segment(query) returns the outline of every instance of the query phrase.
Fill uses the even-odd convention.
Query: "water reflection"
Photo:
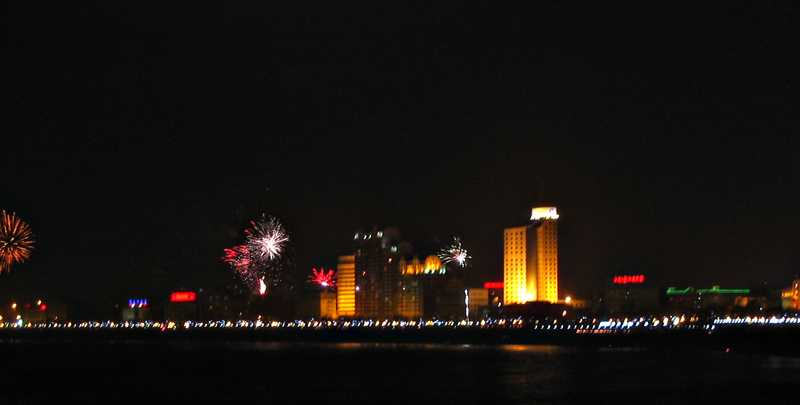
[[[477,345],[357,343],[195,342],[117,342],[81,342],[2,344],[0,350],[5,370],[11,370],[4,382],[17,388],[12,397],[20,403],[33,393],[45,402],[63,398],[66,392],[93,392],[94,398],[110,398],[117,394],[120,383],[134,376],[145,376],[154,383],[148,386],[148,393],[126,392],[127,398],[155,397],[180,401],[267,402],[300,403],[322,401],[357,403],[403,402],[408,403],[462,403],[515,404],[610,402],[632,403],[717,402],[794,402],[793,388],[800,380],[800,359],[776,357],[750,357],[700,351],[601,349],[522,345],[495,346]],[[741,387],[755,387],[755,395]]]

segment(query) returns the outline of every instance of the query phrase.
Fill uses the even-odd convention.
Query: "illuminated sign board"
[[[532,209],[531,220],[550,219],[558,219],[559,217],[556,207],[538,207]]]
[[[487,282],[484,284],[484,288],[487,289],[503,289],[504,284],[502,283],[504,282]]]
[[[136,308],[141,307],[149,305],[148,304],[146,299],[129,299],[128,306],[129,304],[129,308]]]
[[[194,292],[176,292],[171,294],[171,301],[174,302],[187,302],[194,301],[196,297]]]
[[[683,290],[679,290],[674,287],[668,287],[666,294],[672,295],[679,294],[697,293],[701,294],[706,293],[731,294],[750,294],[750,289],[723,289],[718,286],[714,286],[710,289],[696,289],[692,287],[689,287]]]
[[[627,284],[631,283],[636,284],[644,282],[644,275],[636,275],[630,276],[624,275],[626,276],[615,276],[613,280],[613,284]]]

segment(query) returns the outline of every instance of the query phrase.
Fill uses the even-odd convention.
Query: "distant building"
[[[121,320],[124,322],[139,322],[151,320],[150,308],[146,299],[130,299],[127,306],[122,309]]]
[[[209,321],[232,320],[247,318],[252,318],[251,311],[253,303],[259,303],[263,300],[263,296],[254,295],[248,290],[243,290],[237,285],[228,285],[224,290],[210,291],[206,292],[202,297],[198,297],[198,308],[203,308],[200,312],[204,320]],[[261,316],[261,311],[257,314]]]
[[[490,303],[490,297],[489,290],[484,288],[469,288],[467,293],[468,301],[468,317],[471,319],[478,319],[483,318],[488,310]]]
[[[324,318],[333,319],[337,318],[337,294],[333,292],[321,292],[320,295],[320,318]]]
[[[337,318],[337,293],[331,292],[316,292],[306,296],[301,299],[298,310],[300,318],[307,319],[333,319]]]
[[[560,303],[552,303],[545,301],[532,301],[522,304],[514,304],[502,307],[500,311],[502,316],[508,318],[536,318],[540,319],[549,318],[554,318],[566,316],[571,309],[568,305]]]
[[[783,311],[787,311],[796,312],[800,311],[800,278],[796,277],[793,282],[791,287],[787,289],[782,290],[781,295],[781,307]]]
[[[47,322],[46,311],[39,306],[32,306],[24,308],[22,318],[24,323],[41,324]]]
[[[579,310],[583,311],[591,309],[590,301],[583,299],[573,299],[568,297],[564,301],[564,303],[575,310]]]
[[[435,296],[436,300],[436,305],[433,309],[433,317],[438,319],[457,320],[466,318],[466,296],[467,292],[463,280],[455,277],[448,277],[445,282],[443,290],[438,290]]]
[[[538,207],[532,209],[531,224],[519,227],[504,229],[504,305],[523,304],[531,301],[558,302],[558,261],[557,220],[559,216],[555,207]]]
[[[29,302],[22,304],[12,303],[10,307],[0,309],[0,324],[5,323],[40,324],[52,322],[59,323],[64,323],[68,322],[66,305],[62,302],[52,303],[48,302],[46,303],[40,300],[34,302]]]
[[[607,315],[614,316],[645,316],[654,314],[660,311],[660,290],[658,286],[645,281],[645,275],[621,275],[607,281],[603,296],[601,312]]]
[[[504,287],[503,282],[485,282],[484,285],[484,289],[487,289],[489,296],[489,305],[490,313],[496,309],[501,307],[503,302],[503,293]]]
[[[164,304],[164,316],[165,320],[180,323],[187,321],[195,321],[199,320],[198,306],[196,300],[196,294],[193,292],[175,292],[171,294],[169,301]]]
[[[58,303],[53,303],[48,305],[46,311],[46,315],[48,322],[65,323],[69,321],[67,314],[67,308],[66,303],[60,302]]]
[[[666,292],[668,309],[673,312],[679,311],[684,312],[700,312],[713,311],[723,313],[747,312],[751,311],[760,312],[767,304],[767,296],[754,293],[749,289],[724,289],[719,286],[714,286],[709,289],[702,289],[690,287],[681,290],[674,287],[669,287]]]

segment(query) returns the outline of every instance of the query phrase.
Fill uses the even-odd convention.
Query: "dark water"
[[[659,349],[608,349],[543,346],[488,346],[416,344],[280,343],[203,341],[65,341],[5,341],[0,342],[3,403],[60,402],[69,401],[108,403],[133,402],[156,403],[238,402],[255,403],[438,403],[545,404],[572,403],[795,403],[800,375],[800,358],[736,355],[719,352]]]

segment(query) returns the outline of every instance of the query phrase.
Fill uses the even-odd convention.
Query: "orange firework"
[[[24,262],[25,260],[29,258],[34,244],[34,236],[28,224],[20,220],[15,213],[8,214],[3,209],[0,213],[0,274],[4,271],[10,271],[12,265]]]

